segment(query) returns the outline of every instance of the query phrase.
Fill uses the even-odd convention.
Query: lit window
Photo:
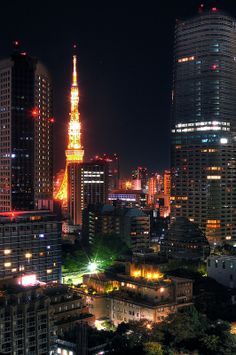
[[[220,180],[221,178],[221,176],[211,175],[212,176],[207,176],[207,179],[210,180]]]
[[[9,249],[5,249],[4,251],[4,255],[8,255],[11,254],[11,250]]]
[[[11,262],[6,262],[5,264],[4,262],[4,267],[10,267],[11,266]]]
[[[227,144],[228,143],[228,139],[226,138],[221,138],[220,141],[221,144]]]

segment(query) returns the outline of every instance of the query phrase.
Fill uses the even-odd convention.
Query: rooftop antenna
[[[20,44],[19,40],[14,40],[13,43],[13,49],[16,51],[20,50],[19,49]]]
[[[201,13],[204,11],[204,3],[202,3],[199,5],[198,12]]]

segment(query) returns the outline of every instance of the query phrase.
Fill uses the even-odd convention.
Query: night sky
[[[200,1],[193,0],[151,1],[116,0],[110,1],[69,0],[62,3],[54,0],[42,1],[11,0],[1,5],[0,38],[0,57],[8,57],[12,50],[12,40],[20,39],[22,50],[40,59],[48,68],[52,75],[54,88],[55,138],[54,171],[64,167],[69,104],[69,94],[71,78],[71,60],[73,43],[78,43],[80,100],[80,110],[83,129],[83,141],[86,157],[102,153],[119,153],[121,161],[121,171],[128,176],[132,168],[139,165],[147,166],[152,172],[169,168],[170,125],[173,39],[175,19],[189,16],[197,12]],[[236,17],[236,0],[207,1],[228,10]]]

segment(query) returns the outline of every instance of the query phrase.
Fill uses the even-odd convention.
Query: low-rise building
[[[175,277],[165,278],[163,274],[153,266],[143,265],[136,266],[132,264],[129,269],[129,273],[123,274],[97,274],[84,276],[84,285],[86,285],[86,293],[87,303],[91,313],[95,315],[96,319],[110,319],[116,325],[122,322],[127,322],[131,320],[140,320],[145,319],[151,322],[160,322],[170,314],[175,312],[179,308],[191,304],[192,300],[193,286],[193,281],[188,279]]]
[[[207,272],[208,276],[214,279],[219,283],[227,287],[232,288],[236,288],[236,256],[226,255],[222,255],[224,256],[210,256],[207,260]]]
[[[56,336],[62,335],[67,332],[73,329],[78,321],[87,323],[91,325],[94,323],[94,319],[93,315],[89,313],[89,310],[85,303],[84,297],[76,291],[76,290],[65,285],[58,285],[52,286],[44,287],[44,293],[50,300],[50,308],[53,315]]]

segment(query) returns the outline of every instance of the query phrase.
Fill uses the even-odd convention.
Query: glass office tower
[[[227,241],[234,243],[236,239],[236,146],[235,142],[236,134],[236,20],[215,8],[203,12],[188,20],[177,22],[175,32],[174,69],[173,92],[172,96],[173,104],[172,130],[171,167],[172,168],[171,205],[172,217],[183,216],[197,223],[206,234],[209,241],[214,245]]]

